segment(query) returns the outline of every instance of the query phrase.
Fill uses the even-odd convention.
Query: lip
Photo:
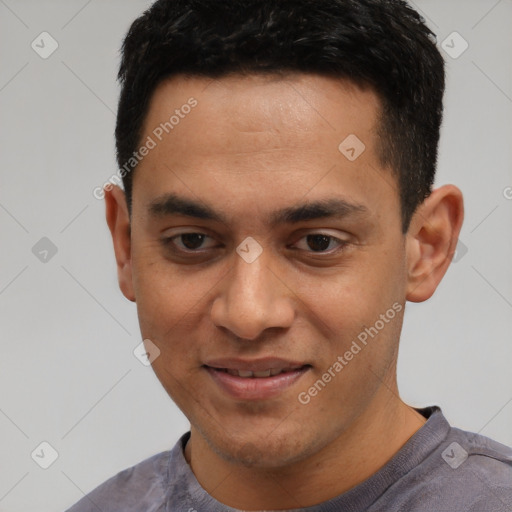
[[[255,372],[263,371],[272,368],[298,368],[306,365],[306,363],[298,361],[288,360],[280,358],[270,357],[266,357],[253,360],[246,360],[239,358],[233,358],[213,359],[205,362],[205,366],[220,369],[243,370]]]
[[[226,359],[209,361],[204,367],[216,384],[229,396],[238,400],[254,401],[270,399],[279,395],[292,386],[312,367],[308,364],[280,359],[272,358],[266,358],[252,361],[247,361],[239,359]],[[245,378],[229,374],[221,369],[246,370],[255,372],[273,368],[291,368],[297,368],[274,376],[264,377],[253,377]]]

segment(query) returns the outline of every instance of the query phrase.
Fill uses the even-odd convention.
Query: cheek
[[[174,275],[170,266],[152,256],[149,251],[144,251],[133,257],[133,278],[137,310],[143,337],[149,338],[159,345],[163,343],[167,333],[175,326],[179,326],[180,322],[186,315],[188,307],[186,287],[180,278]]]
[[[396,301],[402,302],[404,298],[405,286],[405,267],[404,252],[399,247],[399,240],[396,240],[396,248],[392,247],[393,243],[386,243],[388,247],[381,245],[370,252],[361,264],[358,272],[353,277],[349,285],[354,304],[368,322],[377,320],[380,314],[385,313]]]
[[[183,299],[187,297],[189,288],[186,277],[179,272],[176,267],[164,258],[159,247],[155,244],[135,244],[132,255],[133,279],[138,307],[150,316],[160,317],[163,321],[171,313],[172,317],[179,314],[181,309],[185,307]]]
[[[381,258],[377,261],[368,254],[368,264],[362,264],[338,275],[316,283],[304,281],[302,291],[308,298],[308,309],[316,314],[312,321],[317,326],[325,326],[325,337],[330,340],[330,364],[334,363],[338,355],[342,355],[351,349],[358,354],[353,359],[359,362],[349,365],[366,373],[361,367],[374,368],[388,365],[393,356],[400,332],[404,298],[403,270],[400,264],[400,255],[395,253]],[[352,374],[352,378],[358,379],[357,374]],[[353,346],[353,341],[361,347]]]
[[[343,272],[337,276],[331,276],[327,279],[318,279],[310,280],[302,278],[301,287],[297,294],[307,302],[310,310],[314,312],[323,323],[331,329],[331,334],[348,333],[355,329],[359,329],[370,322],[376,320],[379,314],[384,312],[396,299],[395,294],[390,292],[389,283],[379,282],[379,276],[372,275],[370,271],[365,269],[361,269],[356,272]]]
[[[193,389],[195,379],[194,371],[198,371],[197,352],[191,350],[193,341],[197,338],[197,323],[194,318],[201,306],[198,302],[199,293],[194,293],[193,286],[187,285],[186,281],[155,265],[138,269],[137,294],[137,310],[141,333],[144,339],[150,339],[159,349],[159,354],[152,364],[154,372],[169,395],[180,405],[185,406],[188,396],[187,390]]]
[[[194,334],[197,338],[201,324],[207,317],[210,307],[212,284],[219,281],[218,272],[204,272],[199,276],[187,269],[179,269],[161,257],[157,258],[148,252],[147,256],[142,253],[138,254],[138,258],[134,258],[134,285],[136,296],[136,303],[142,337],[151,339],[160,349],[163,355],[172,354],[174,360],[179,359],[183,360],[192,357],[191,344]]]

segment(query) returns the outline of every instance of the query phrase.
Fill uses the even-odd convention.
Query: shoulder
[[[408,495],[399,511],[424,510],[448,510],[470,512],[503,512],[512,510],[512,449],[484,436],[451,427],[448,435],[423,463],[416,467],[405,479],[404,496]]]
[[[104,512],[112,512],[116,511],[133,512],[142,510],[163,511],[165,506],[166,492],[165,482],[167,481],[169,462],[171,451],[165,451],[152,456],[133,466],[121,471],[100,485],[74,505],[66,512],[96,512],[100,510]]]
[[[504,497],[508,506],[512,506],[512,448],[495,441],[482,435],[464,431],[456,428],[452,428],[449,436],[444,444],[442,455],[443,460],[450,468],[453,475],[458,474],[460,468],[461,478],[473,481],[475,485],[480,487],[483,493],[487,492],[497,498]]]

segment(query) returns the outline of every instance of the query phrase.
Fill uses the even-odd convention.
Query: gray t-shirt
[[[319,505],[294,510],[319,512],[512,512],[512,449],[480,435],[467,432],[451,427],[437,406],[418,410],[428,420],[408,441],[385,466],[369,478],[349,491]],[[183,449],[189,437],[187,432],[171,450],[157,454],[134,466],[119,473],[98,487],[68,510],[68,512],[237,512],[237,510],[218,502],[200,486],[184,457]]]

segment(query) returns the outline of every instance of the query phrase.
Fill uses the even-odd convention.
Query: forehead
[[[234,204],[244,196],[244,204],[269,202],[283,204],[308,195],[308,199],[321,199],[322,192],[338,189],[343,196],[353,196],[355,202],[361,204],[368,193],[378,199],[379,192],[395,194],[391,175],[386,176],[392,190],[384,190],[372,174],[382,171],[376,152],[378,139],[377,130],[380,108],[378,96],[370,89],[364,89],[345,81],[315,75],[291,74],[284,77],[269,75],[230,76],[218,79],[176,76],[162,82],[153,94],[143,128],[142,142],[152,138],[155,146],[140,163],[134,177],[134,199],[138,192],[147,206],[162,194],[181,191],[181,195],[202,197],[211,204],[220,199],[219,191],[225,203]],[[349,141],[358,155],[353,160],[341,151],[345,139]]]
[[[207,137],[228,143],[223,137],[228,124],[231,131],[240,135],[232,143],[242,143],[244,134],[269,133],[280,136],[275,145],[290,135],[297,143],[302,134],[305,144],[314,144],[312,132],[330,131],[339,138],[345,130],[365,136],[375,131],[380,108],[380,100],[371,88],[364,89],[348,81],[311,74],[291,73],[285,75],[262,74],[258,75],[231,75],[218,79],[178,75],[163,81],[153,92],[143,130],[148,133],[161,123],[169,120],[171,114],[184,107],[191,97],[197,101],[190,118],[201,117],[201,125],[192,127],[196,133],[209,133]],[[180,123],[182,127],[174,126],[171,132],[178,139],[180,134],[186,137],[189,123]],[[260,141],[268,146],[269,141],[264,137]]]

